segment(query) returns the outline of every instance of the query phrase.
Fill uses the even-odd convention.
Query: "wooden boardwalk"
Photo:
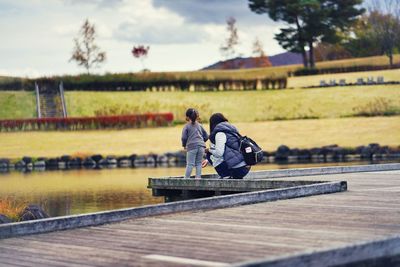
[[[338,193],[249,205],[199,212],[189,212],[136,219],[107,225],[0,240],[0,266],[225,266],[265,258],[283,257],[289,255],[337,248],[360,242],[400,235],[400,171],[377,172],[282,178],[290,180],[327,180],[332,181],[347,180],[349,191]]]

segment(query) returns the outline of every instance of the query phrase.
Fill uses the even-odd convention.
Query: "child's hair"
[[[189,108],[186,112],[186,117],[188,117],[191,121],[192,124],[196,124],[195,123],[199,116],[199,114],[197,110],[193,108]]]

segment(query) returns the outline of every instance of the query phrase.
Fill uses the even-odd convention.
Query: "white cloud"
[[[205,38],[206,33],[201,25],[186,23],[183,17],[163,7],[155,8],[151,3],[151,1],[142,1],[140,2],[126,2],[120,9],[121,13],[126,15],[126,19],[118,25],[114,32],[114,37],[119,40],[134,43],[161,44],[194,43],[197,43]]]
[[[111,8],[116,6],[122,3],[124,1],[122,0],[60,0],[63,1],[65,3],[73,5],[93,5],[100,8]]]
[[[153,71],[172,71],[195,70],[211,64],[221,59],[219,48],[226,37],[224,18],[220,24],[209,20],[205,22],[193,19],[189,19],[176,10],[167,5],[158,5],[154,6],[152,0],[29,0],[0,0],[0,30],[2,37],[0,45],[0,75],[16,75],[27,76],[66,74],[73,74],[85,71],[72,62],[68,63],[73,47],[73,38],[77,36],[79,30],[85,19],[95,24],[97,31],[97,44],[103,50],[107,52],[107,62],[95,71],[101,73],[106,72],[126,72],[137,71],[141,69],[140,62],[134,59],[130,53],[132,46],[140,43],[151,46],[149,56],[146,62],[146,66]],[[241,43],[240,51],[246,55],[250,55],[252,42],[257,35],[265,45],[267,51],[271,54],[282,51],[273,39],[273,33],[274,29],[268,26],[267,22],[250,24],[252,20],[237,18]],[[190,5],[186,5],[185,9],[190,11]],[[199,5],[193,5],[194,9],[199,8]],[[193,14],[198,10],[192,10]]]
[[[126,22],[126,23],[121,24],[114,34],[115,38],[133,43],[161,44],[196,43],[200,42],[206,38],[206,33],[203,28],[195,25],[172,24],[165,26],[161,23],[145,25],[141,25],[139,29],[138,24]]]
[[[31,68],[23,68],[19,69],[0,69],[0,76],[4,76],[19,77],[25,77],[34,78],[41,77],[43,74],[39,71],[35,69]]]

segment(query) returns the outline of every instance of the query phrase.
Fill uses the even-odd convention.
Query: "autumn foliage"
[[[173,120],[173,113],[147,113],[145,114],[110,116],[89,117],[51,118],[29,119],[4,120],[0,120],[0,131],[20,131],[43,130],[80,130],[103,129],[113,129],[136,128],[164,126],[170,125]]]
[[[0,199],[0,214],[2,214],[6,216],[13,221],[18,221],[19,217],[19,216],[25,207],[26,205],[26,203],[18,203],[13,199],[9,197],[5,197],[7,198]]]
[[[146,57],[150,48],[149,46],[146,47],[142,45],[138,45],[140,46],[134,46],[132,50],[132,55],[136,58]]]

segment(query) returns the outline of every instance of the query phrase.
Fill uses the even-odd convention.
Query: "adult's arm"
[[[226,134],[222,132],[218,132],[215,137],[215,146],[214,148],[210,148],[210,152],[213,156],[217,157],[222,158],[224,154],[225,146],[226,140],[227,142]]]

